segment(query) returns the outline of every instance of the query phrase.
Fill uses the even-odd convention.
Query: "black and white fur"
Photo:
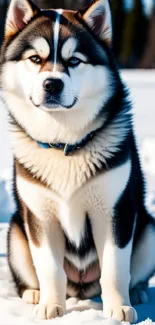
[[[107,0],[94,1],[89,7],[78,13],[60,10],[41,11],[28,0],[12,0],[7,16],[5,38],[1,56],[1,84],[5,101],[9,110],[11,142],[15,160],[14,185],[14,195],[17,205],[17,210],[11,221],[8,239],[8,253],[10,267],[19,292],[25,301],[36,303],[35,314],[41,318],[52,318],[65,312],[66,296],[84,300],[102,292],[105,317],[113,317],[119,320],[133,322],[137,320],[136,311],[131,306],[130,297],[138,302],[144,295],[143,287],[155,270],[154,248],[155,244],[155,222],[146,210],[144,202],[145,197],[144,184],[133,132],[131,106],[126,89],[118,72],[111,49],[112,38],[111,15],[109,4]],[[66,157],[61,150],[41,148],[37,142],[75,144],[92,131],[96,134],[83,148]],[[64,260],[67,261],[67,270],[74,270],[87,275],[92,266],[101,271],[100,284],[96,274],[93,281],[79,283],[70,280],[68,271],[64,272]],[[45,92],[44,82],[48,79],[60,79],[64,87],[58,95]],[[34,62],[34,57],[40,58],[40,62]]]

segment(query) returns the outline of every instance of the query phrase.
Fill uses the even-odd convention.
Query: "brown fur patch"
[[[42,241],[43,233],[43,229],[41,225],[41,221],[39,221],[35,215],[30,211],[24,202],[20,197],[20,193],[18,193],[18,195],[21,205],[22,211],[21,216],[23,216],[24,221],[28,226],[29,232],[31,239],[35,246],[40,247]],[[24,178],[30,182],[35,183],[40,183],[39,181],[34,179],[24,167],[20,164],[19,164],[17,160],[15,160],[15,174],[20,176]]]
[[[18,175],[24,178],[30,182],[34,184],[39,184],[43,186],[45,186],[45,185],[41,183],[41,181],[34,177],[33,176],[23,165],[19,163],[17,159],[15,159],[15,167],[16,175]]]
[[[24,234],[18,225],[14,222],[13,222],[10,229],[9,238],[9,246],[8,259],[10,267],[13,260],[15,265],[16,265],[15,270],[14,272],[12,268],[11,268],[13,272],[13,275],[16,279],[17,284],[18,282],[18,291],[20,296],[22,296],[23,292],[27,287],[31,285],[34,289],[38,289],[39,285],[35,269],[33,265],[33,263],[29,247],[28,242]],[[19,269],[16,270],[19,260],[22,267],[27,269],[27,273],[31,279],[31,284],[25,283],[25,280],[22,275]],[[18,255],[19,251],[19,247],[20,249],[20,255]]]
[[[41,225],[41,223],[34,215],[30,210],[28,210],[27,215],[27,222],[31,239],[33,243],[36,247],[40,247],[42,242],[43,236],[43,229]]]

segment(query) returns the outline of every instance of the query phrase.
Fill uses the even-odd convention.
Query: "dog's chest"
[[[85,231],[85,225],[86,215],[90,218],[103,219],[108,215],[111,217],[113,213],[113,209],[117,201],[125,188],[129,179],[131,164],[129,159],[126,163],[114,169],[108,171],[93,178],[82,187],[75,192],[68,200],[65,196],[63,197],[50,189],[38,183],[33,183],[21,176],[17,176],[17,185],[19,193],[24,202],[37,218],[45,221],[56,217],[60,222],[64,231],[71,242],[74,242],[78,248]]]

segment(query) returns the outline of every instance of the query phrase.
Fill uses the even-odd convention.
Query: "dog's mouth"
[[[49,98],[45,98],[44,102],[40,104],[36,104],[33,99],[31,95],[30,98],[30,100],[34,106],[40,109],[50,111],[54,109],[56,110],[65,109],[70,109],[74,107],[78,100],[77,96],[76,98],[75,96],[71,104],[66,105],[63,101],[62,99],[58,99],[53,97],[51,98],[52,97]]]

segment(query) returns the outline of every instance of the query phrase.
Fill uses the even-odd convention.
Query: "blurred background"
[[[122,68],[137,68],[150,69],[155,68],[155,0],[111,0],[111,4],[113,15],[113,21],[114,37],[113,44],[114,52],[117,58],[119,66]],[[91,2],[90,0],[35,0],[36,4],[42,8],[58,8],[77,9],[81,8]],[[4,22],[7,8],[9,0],[0,0],[0,43],[2,42]]]

